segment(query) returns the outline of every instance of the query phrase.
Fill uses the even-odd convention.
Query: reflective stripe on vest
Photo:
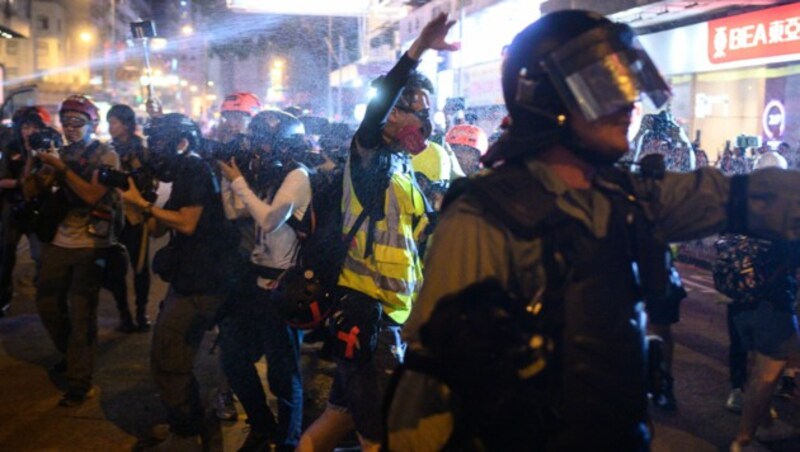
[[[402,324],[407,318],[421,282],[421,267],[417,249],[414,218],[424,218],[425,211],[421,193],[413,187],[410,175],[396,170],[391,177],[384,204],[384,219],[374,223],[374,238],[372,253],[366,253],[367,235],[370,221],[364,221],[350,246],[339,280],[339,285],[361,292],[381,302],[386,313],[395,321]],[[343,218],[343,235],[351,230],[363,208],[355,194],[348,162],[345,169],[342,204]]]

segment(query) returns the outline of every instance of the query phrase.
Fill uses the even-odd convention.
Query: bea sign
[[[708,58],[713,63],[719,63],[800,53],[800,2],[787,5],[715,20],[708,22]]]

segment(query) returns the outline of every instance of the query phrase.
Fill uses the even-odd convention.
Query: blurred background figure
[[[33,163],[32,154],[33,148],[31,139],[36,133],[49,126],[51,122],[50,114],[42,106],[22,107],[15,112],[12,118],[13,141],[3,148],[0,160],[0,195],[2,202],[1,212],[2,216],[2,243],[0,243],[0,293],[0,318],[9,308],[13,293],[13,271],[16,261],[17,246],[23,235],[27,236],[30,248],[31,257],[36,264],[37,271],[40,265],[41,244],[25,217],[26,201],[23,192],[22,181],[30,175]]]
[[[687,135],[676,121],[670,111],[667,109],[655,114],[644,115],[640,129],[633,141],[634,145],[634,156],[633,161],[638,162],[646,155],[654,153],[663,154],[665,166],[667,171],[687,172],[696,169],[696,160],[694,148]]]
[[[451,147],[456,157],[461,168],[467,176],[473,174],[480,170],[480,158],[485,155],[488,149],[488,139],[486,133],[477,126],[465,124],[456,125],[449,129],[446,135],[446,141]]]
[[[245,133],[252,117],[258,113],[261,109],[261,103],[258,97],[254,94],[250,92],[237,92],[226,96],[221,107],[221,122],[213,138],[222,143],[226,143],[234,139],[237,135]]]

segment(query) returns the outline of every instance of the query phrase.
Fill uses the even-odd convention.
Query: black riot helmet
[[[539,140],[542,134],[556,136],[568,125],[570,117],[580,115],[590,123],[625,108],[646,95],[658,109],[669,99],[670,89],[647,54],[639,44],[632,29],[628,25],[614,23],[598,13],[579,10],[564,10],[545,15],[527,27],[515,37],[508,49],[503,62],[502,83],[505,102],[511,118],[509,135],[518,139]],[[507,156],[487,155],[484,161],[489,164]]]
[[[163,116],[152,118],[145,127],[144,132],[148,139],[148,147],[149,153],[148,164],[159,180],[170,182],[174,180],[180,157],[198,149],[202,139],[202,134],[197,124],[185,115],[177,113],[170,113]],[[188,147],[182,150],[178,150],[179,143],[185,138],[188,142]]]
[[[260,148],[269,145],[273,151],[296,151],[305,150],[305,128],[303,123],[299,119],[292,115],[279,110],[266,110],[255,115],[248,126],[248,132],[255,147]]]

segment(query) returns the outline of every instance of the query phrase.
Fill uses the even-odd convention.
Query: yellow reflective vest
[[[381,302],[385,313],[393,320],[401,325],[408,317],[422,280],[422,268],[417,245],[428,223],[422,194],[413,183],[413,173],[397,167],[391,177],[384,201],[384,218],[374,223],[375,227],[371,252],[367,252],[367,237],[370,221],[363,221],[352,241],[338,282],[340,286],[360,292]],[[350,161],[345,168],[342,205],[343,219],[343,236],[351,231],[363,209],[355,193],[351,178]]]

